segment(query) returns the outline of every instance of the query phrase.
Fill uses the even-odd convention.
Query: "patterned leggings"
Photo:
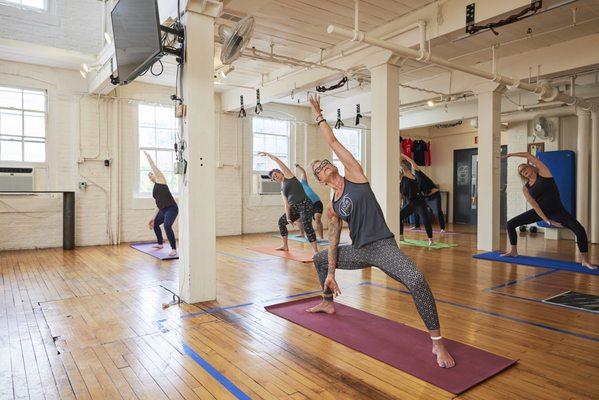
[[[292,223],[301,218],[302,224],[307,235],[309,242],[316,242],[316,234],[313,228],[312,223],[314,212],[313,206],[311,200],[305,200],[296,204],[290,205],[290,216]],[[287,224],[288,223],[286,214],[283,214],[280,218],[278,222],[280,233],[282,237],[288,236]]]
[[[401,252],[394,238],[380,240],[357,249],[350,245],[343,245],[338,247],[337,269],[353,270],[374,266],[379,268],[393,279],[405,285],[411,293],[416,307],[422,319],[428,330],[435,330],[440,328],[439,321],[434,298],[427,282],[421,272],[412,260]],[[328,249],[316,254],[313,258],[321,285],[323,285],[328,272]],[[329,288],[324,292],[326,300],[332,300],[331,293]]]

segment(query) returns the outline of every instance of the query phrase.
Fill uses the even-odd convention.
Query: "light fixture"
[[[435,102],[433,100],[429,100],[428,99],[427,104],[429,107],[433,107],[435,106]]]
[[[88,74],[92,71],[99,71],[102,67],[103,66],[98,63],[91,65],[91,66],[85,63],[84,62],[81,66],[80,73],[83,78],[86,79]]]
[[[83,63],[82,66],[83,71],[86,73],[88,73],[90,71],[89,66],[85,63]]]
[[[110,45],[112,42],[112,40],[109,34],[107,33],[109,32],[105,32],[104,35],[105,40],[108,45]]]
[[[79,71],[81,75],[83,78],[84,79],[88,78],[87,77],[86,71],[85,73],[83,70],[81,70]]]
[[[225,69],[221,69],[219,72],[219,75],[223,78],[224,78],[235,69],[232,65]]]

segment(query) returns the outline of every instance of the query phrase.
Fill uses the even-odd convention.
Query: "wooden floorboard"
[[[265,311],[266,305],[314,295],[319,289],[314,266],[248,251],[247,247],[279,243],[270,233],[217,238],[218,297],[216,301],[161,307],[173,299],[169,291],[178,288],[178,261],[160,261],[126,246],[81,247],[69,252],[58,248],[0,252],[0,399],[232,399],[239,398],[274,399],[452,399],[454,395]],[[459,399],[599,399],[599,315],[541,303],[542,299],[570,290],[599,295],[598,276],[476,260],[471,257],[475,252],[476,236],[470,227],[453,227],[462,234],[441,238],[459,247],[438,250],[405,246],[401,249],[418,263],[436,296],[444,336],[520,361],[517,365],[461,395]],[[343,291],[340,302],[423,330],[423,325],[405,288],[375,268],[358,271],[338,271],[338,279]],[[545,241],[541,235],[521,236],[520,253],[564,259],[576,258],[574,241]],[[593,261],[599,264],[599,245],[590,246]],[[309,250],[308,245],[292,241],[293,248]],[[421,239],[424,235],[408,232],[407,237]]]

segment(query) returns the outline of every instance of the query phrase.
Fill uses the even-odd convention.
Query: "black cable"
[[[319,92],[325,92],[343,87],[348,81],[348,79],[345,75],[338,83],[329,87],[323,86],[316,86],[316,91]]]
[[[159,76],[163,73],[164,69],[164,66],[161,60],[159,59],[158,58],[157,63],[161,65],[161,69],[159,73],[154,73],[154,71],[153,69],[156,62],[150,67],[150,73],[154,76]]]
[[[537,11],[541,9],[542,5],[542,1],[535,1],[529,6],[518,13],[510,16],[502,20],[496,22],[492,22],[484,25],[471,25],[466,28],[466,32],[470,34],[474,34],[482,30],[488,29],[492,31],[496,35],[500,34],[493,28],[496,28],[513,23],[519,21],[523,17],[530,13],[533,15],[537,13]]]

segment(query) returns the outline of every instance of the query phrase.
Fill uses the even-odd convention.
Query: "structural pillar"
[[[500,177],[501,125],[501,99],[504,87],[493,84],[487,85],[478,92],[478,136],[477,199],[477,246],[479,250],[491,251],[498,250],[500,246]]]
[[[599,111],[594,111],[591,115],[592,126],[591,129],[591,220],[590,224],[591,232],[591,243],[599,243]]]
[[[213,83],[214,69],[214,17],[206,13],[201,2],[188,2],[185,16],[186,34],[186,57],[182,76],[184,104],[188,105],[183,125],[183,137],[186,143],[184,156],[188,163],[186,173],[179,178],[180,207],[179,224],[179,286],[181,299],[188,303],[212,300],[216,299],[216,243],[215,220],[215,174],[216,170],[215,107]]]
[[[399,239],[401,198],[399,189],[400,183],[399,175],[400,167],[399,110],[400,101],[399,94],[399,67],[385,63],[371,68],[371,87],[372,105],[370,158],[371,162],[371,186],[382,209],[390,229]]]
[[[577,132],[576,183],[576,215],[579,222],[588,230],[589,224],[589,170],[590,126],[590,111],[577,110],[578,122]]]

